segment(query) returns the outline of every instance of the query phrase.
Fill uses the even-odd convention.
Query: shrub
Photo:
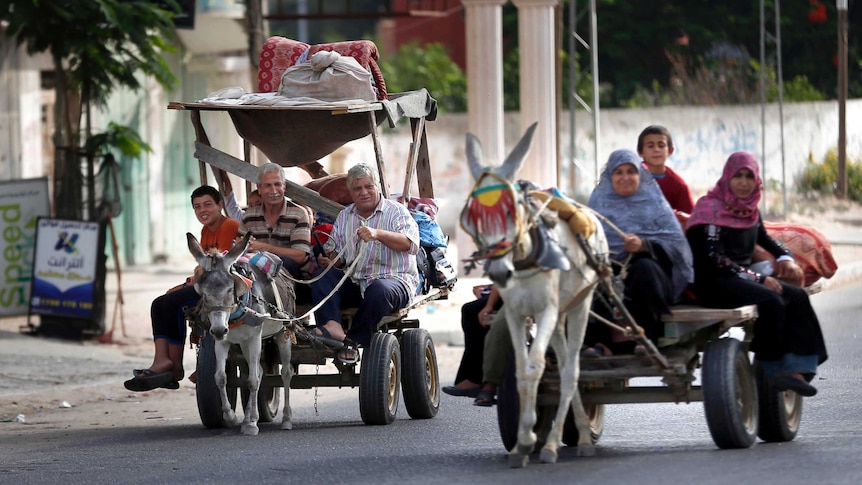
[[[809,161],[801,177],[797,183],[797,187],[800,191],[805,193],[813,191],[830,194],[834,194],[837,187],[838,173],[838,163],[837,148],[832,148],[827,153],[821,163],[814,162],[813,156],[809,155]],[[862,159],[853,161],[848,158],[846,162],[847,174],[847,198],[862,203]]]

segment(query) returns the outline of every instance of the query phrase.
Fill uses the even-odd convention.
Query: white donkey
[[[587,264],[587,258],[571,228],[579,231],[593,251],[604,255],[608,253],[606,237],[593,214],[578,210],[566,202],[536,191],[531,195],[511,183],[529,150],[536,123],[527,131],[503,164],[497,167],[485,167],[480,141],[471,134],[467,133],[466,152],[470,169],[477,182],[461,216],[462,227],[473,237],[478,249],[475,260],[484,260],[486,273],[497,286],[504,304],[502,309],[511,335],[515,356],[517,388],[520,400],[520,415],[517,443],[509,452],[509,465],[525,467],[538,439],[535,433],[537,388],[545,367],[546,352],[549,344],[555,352],[560,368],[561,394],[553,426],[540,453],[540,461],[548,463],[556,462],[565,420],[571,405],[579,435],[577,450],[578,456],[590,456],[595,453],[588,422],[578,390],[579,366],[579,351],[584,338],[593,291],[600,276]],[[529,320],[535,321],[535,333],[528,347],[526,327]],[[547,209],[559,210],[559,215]]]
[[[240,424],[240,420],[231,408],[226,391],[227,378],[225,365],[231,345],[238,343],[248,364],[248,400],[240,432],[245,435],[258,435],[258,394],[263,372],[261,364],[262,341],[274,335],[282,365],[281,372],[284,394],[282,429],[292,429],[289,389],[292,376],[291,355],[291,338],[281,321],[260,317],[266,312],[264,296],[267,277],[253,265],[249,265],[255,275],[255,284],[251,285],[239,275],[231,271],[233,263],[247,251],[250,232],[225,255],[215,250],[206,253],[192,234],[187,232],[188,248],[203,271],[196,279],[195,290],[201,295],[200,316],[209,322],[208,332],[215,338],[215,382],[220,393],[223,418],[226,424],[232,426]]]

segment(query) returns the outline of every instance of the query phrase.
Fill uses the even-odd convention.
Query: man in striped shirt
[[[324,247],[325,253],[317,257],[321,267],[328,266],[343,249],[342,257],[334,261],[336,268],[350,267],[355,261],[355,266],[350,278],[315,313],[317,336],[344,344],[338,354],[338,359],[347,364],[355,364],[358,359],[357,345],[368,346],[376,326],[383,317],[410,304],[419,284],[416,255],[420,249],[418,226],[404,205],[382,198],[377,171],[367,164],[358,164],[347,172],[347,184],[354,203],[346,207],[337,217],[330,237]],[[341,270],[332,269],[322,279],[311,285],[312,303],[316,305],[328,297],[344,274]],[[341,323],[341,307],[358,307],[349,331],[345,332]]]
[[[310,266],[310,217],[308,211],[285,197],[285,181],[282,166],[269,162],[262,165],[260,169],[258,189],[263,203],[255,207],[249,207],[246,211],[239,229],[239,237],[244,237],[247,232],[251,232],[252,236],[249,242],[249,252],[267,251],[280,257],[283,263],[283,268],[296,278],[303,272],[308,271]]]

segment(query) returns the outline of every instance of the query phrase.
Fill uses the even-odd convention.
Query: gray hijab
[[[642,165],[640,157],[631,150],[620,149],[612,152],[598,184],[590,196],[588,206],[598,212],[626,234],[635,234],[641,238],[661,246],[673,264],[672,277],[676,298],[680,295],[687,285],[693,281],[693,268],[691,251],[680,225],[654,178]],[[616,168],[624,164],[631,164],[638,169],[640,178],[639,186],[636,192],[628,196],[620,196],[613,188],[611,175]],[[622,236],[602,219],[602,224],[607,237],[612,258],[619,261],[624,261],[628,254],[624,251]]]

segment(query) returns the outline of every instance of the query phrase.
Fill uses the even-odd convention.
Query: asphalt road
[[[258,437],[241,436],[238,429],[207,430],[198,421],[193,388],[185,384],[180,390],[131,395],[118,388],[113,396],[65,409],[51,408],[27,417],[25,423],[0,423],[0,483],[248,483],[430,483],[636,483],[640,485],[674,483],[723,484],[729,483],[854,484],[862,482],[862,439],[862,403],[858,397],[862,371],[857,364],[862,355],[858,343],[858,316],[862,311],[862,287],[859,283],[819,294],[812,298],[822,321],[831,357],[821,369],[816,384],[821,393],[805,402],[801,428],[796,441],[780,444],[759,443],[747,450],[718,450],[710,439],[701,404],[609,405],[605,430],[595,457],[577,458],[571,448],[563,448],[557,465],[538,464],[534,459],[526,469],[509,469],[497,429],[494,409],[473,407],[468,399],[444,396],[438,417],[430,420],[410,420],[402,406],[397,420],[389,426],[364,426],[359,416],[356,389],[292,390],[294,430],[281,431],[276,423],[262,425]],[[443,383],[451,382],[461,349],[441,346],[437,348]]]

